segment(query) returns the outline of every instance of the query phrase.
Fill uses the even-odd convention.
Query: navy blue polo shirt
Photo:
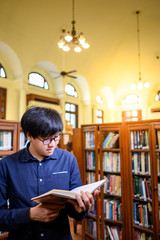
[[[57,189],[70,190],[81,185],[81,179],[77,162],[73,154],[67,151],[57,148],[56,148],[51,156],[45,158],[40,162],[29,153],[28,148],[25,148],[17,152],[4,158],[0,162],[0,231],[9,231],[9,239],[20,240],[40,240],[38,239],[53,240],[72,239],[69,226],[68,216],[72,217],[79,221],[83,219],[86,215],[86,212],[79,214],[74,210],[73,205],[67,203],[65,208],[61,210],[58,217],[53,221],[49,223],[45,223],[36,221],[29,221],[29,209],[38,204],[31,201],[31,198],[53,189]],[[7,199],[9,199],[10,209],[7,209]]]

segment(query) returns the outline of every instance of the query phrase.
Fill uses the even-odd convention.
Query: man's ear
[[[29,141],[31,141],[33,137],[28,133],[26,133],[26,136]]]

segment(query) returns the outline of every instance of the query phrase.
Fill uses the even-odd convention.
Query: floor
[[[74,233],[74,220],[70,218],[69,220],[70,222],[70,227],[73,240],[82,240],[82,228],[81,224],[77,224],[77,228],[76,226],[77,231],[78,232]]]

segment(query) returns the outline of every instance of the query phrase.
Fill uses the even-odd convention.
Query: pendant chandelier
[[[137,35],[138,51],[138,71],[139,77],[137,82],[133,82],[131,86],[132,89],[135,89],[142,90],[144,87],[147,88],[151,85],[150,84],[149,82],[143,82],[141,76],[141,57],[140,42],[140,35],[139,20],[139,15],[140,11],[136,11],[137,17]]]
[[[58,47],[62,49],[64,51],[70,51],[71,47],[73,47],[74,51],[77,52],[81,52],[83,47],[85,49],[86,49],[90,47],[90,46],[86,40],[86,39],[81,31],[78,35],[76,35],[75,24],[76,22],[74,16],[74,0],[72,0],[72,20],[71,22],[72,26],[72,30],[67,32],[66,31],[65,29],[62,29],[62,34],[58,42]]]

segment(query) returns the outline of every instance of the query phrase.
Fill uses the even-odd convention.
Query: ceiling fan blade
[[[61,75],[59,75],[55,77],[54,76],[54,80],[60,77],[61,77]]]
[[[68,72],[67,71],[67,75],[69,73],[73,73],[78,71],[76,70],[72,70]]]
[[[78,77],[70,75],[67,74],[66,76],[69,77],[76,79]]]

